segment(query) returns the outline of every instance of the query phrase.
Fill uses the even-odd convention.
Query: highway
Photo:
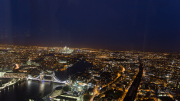
[[[133,82],[130,88],[129,89],[129,90],[126,95],[124,99],[124,101],[134,101],[134,100],[136,96],[139,85],[141,81],[141,79],[143,72],[143,67],[141,66],[143,66],[139,58],[139,64],[140,62],[139,68],[139,72]]]

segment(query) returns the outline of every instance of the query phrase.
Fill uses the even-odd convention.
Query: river
[[[0,91],[0,101],[30,101],[27,99],[31,98],[42,97],[48,94],[55,88],[61,84],[49,82],[42,82],[29,80],[27,81],[17,83],[14,85],[6,88]],[[56,77],[60,80],[65,81],[63,80],[67,80],[69,75],[76,74],[78,72],[83,72],[86,68],[91,67],[92,67],[92,64],[87,62],[81,61],[80,61],[73,66],[64,71],[56,72],[55,73]]]

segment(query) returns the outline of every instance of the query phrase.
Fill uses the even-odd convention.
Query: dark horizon
[[[116,0],[112,1],[106,0],[95,1],[71,0],[22,0],[0,0],[0,44],[5,44],[33,46],[45,46],[52,47],[57,46],[61,47],[66,46],[70,47],[85,48],[105,49],[112,50],[123,50],[121,51],[130,50],[135,50],[147,52],[179,52],[180,50],[178,46],[180,34],[180,1],[176,0],[172,1],[166,1],[162,0],[158,1],[152,0],[154,1],[146,0],[148,1],[132,0],[127,1],[121,0]]]

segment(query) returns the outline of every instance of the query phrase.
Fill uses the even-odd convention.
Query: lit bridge
[[[62,81],[60,80],[56,77],[54,72],[50,73],[42,73],[44,72],[40,73],[40,75],[36,77],[31,77],[33,76],[29,75],[28,76],[22,73],[4,73],[4,75],[1,75],[0,78],[7,78],[22,79],[33,80],[37,80],[42,82],[45,81],[49,81],[59,83],[63,83],[67,84],[69,82],[65,81]],[[43,78],[46,76],[51,77],[51,79],[47,79]]]
[[[56,77],[54,72],[51,74],[40,73],[40,75],[36,77],[32,77],[31,75],[28,75],[27,79],[29,80],[33,80],[44,81],[49,81],[59,83],[68,83],[66,81],[62,81],[60,80]],[[48,76],[52,78],[50,80],[48,79],[44,79],[44,76]]]
[[[21,78],[17,79],[15,79],[13,78],[12,80],[8,82],[3,84],[0,86],[0,90],[5,88],[6,87],[10,86],[16,83],[18,83],[16,82],[23,80]],[[9,88],[8,87],[8,89],[9,89]]]

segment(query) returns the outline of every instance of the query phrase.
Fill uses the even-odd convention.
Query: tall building
[[[72,53],[74,50],[69,48],[70,47],[66,47],[66,45],[61,51],[61,53],[68,54]]]

